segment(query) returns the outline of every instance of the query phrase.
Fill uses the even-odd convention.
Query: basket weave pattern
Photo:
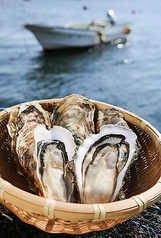
[[[138,159],[133,163],[128,171],[125,181],[124,188],[126,199],[120,201],[104,204],[72,204],[55,201],[36,196],[29,190],[27,180],[17,173],[16,166],[14,162],[13,155],[10,150],[10,139],[8,133],[7,127],[6,127],[10,113],[17,106],[15,106],[1,112],[0,115],[0,202],[18,216],[22,221],[33,225],[44,231],[52,233],[57,233],[80,234],[108,229],[119,223],[129,219],[141,213],[146,207],[151,205],[157,201],[161,196],[161,141],[160,133],[146,121],[134,114],[117,107],[123,114],[131,129],[137,134],[141,149]],[[39,101],[44,108],[52,112],[53,107],[61,100],[56,100],[45,100]],[[111,105],[99,102],[95,102],[98,108],[109,108]]]

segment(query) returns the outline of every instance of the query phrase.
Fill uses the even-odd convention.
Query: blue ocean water
[[[42,99],[63,97],[72,93],[78,93],[92,99],[101,101],[118,106],[135,113],[151,123],[157,129],[161,132],[161,24],[161,0],[115,0],[111,1],[103,0],[96,1],[88,0],[32,0],[28,1],[18,0],[0,0],[0,107],[8,107],[23,102]],[[33,35],[22,27],[25,22],[55,24],[59,25],[75,21],[81,21],[105,18],[106,12],[110,9],[114,9],[119,21],[129,21],[132,25],[132,29],[131,33],[128,37],[126,44],[108,45],[80,52],[61,54],[52,53],[46,55]],[[87,10],[83,10],[83,6],[87,6]]]

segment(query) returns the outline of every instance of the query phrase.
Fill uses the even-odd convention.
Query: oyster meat
[[[77,183],[77,181],[75,169],[75,165],[74,160],[70,160],[72,161],[67,161],[69,162],[65,165],[64,170],[64,180],[66,185],[67,193],[67,200],[68,202],[77,203],[81,203],[80,194]]]

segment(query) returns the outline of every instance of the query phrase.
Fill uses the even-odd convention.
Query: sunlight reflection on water
[[[148,4],[143,1],[128,2],[123,0],[121,5],[116,1],[109,3],[103,0],[100,2],[87,1],[88,10],[82,10],[83,1],[51,1],[49,0],[40,2],[36,1],[28,1],[12,0],[9,7],[3,0],[0,5],[0,31],[1,29],[0,41],[0,107],[7,107],[21,102],[56,97],[62,97],[72,93],[78,93],[93,99],[105,102],[122,107],[143,117],[161,131],[160,108],[161,95],[160,90],[160,77],[161,73],[160,60],[161,45],[159,31],[154,25],[161,20],[160,8],[161,2],[157,1],[153,4],[148,0]],[[119,41],[114,44],[93,48],[79,52],[71,52],[58,54],[52,53],[47,54],[43,52],[41,47],[33,35],[21,26],[26,22],[36,22],[54,24],[61,24],[76,21],[99,18],[104,18],[108,9],[113,9],[118,16],[118,20],[129,20],[132,24],[132,31],[128,37],[128,41],[123,44]],[[135,13],[131,12],[135,8]]]

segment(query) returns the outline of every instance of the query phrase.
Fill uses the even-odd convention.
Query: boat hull
[[[129,33],[130,29],[127,24],[121,24],[113,26],[97,27],[99,26],[94,25],[92,26],[91,24],[83,28],[79,29],[75,27],[54,27],[30,24],[25,24],[24,27],[33,33],[38,41],[40,43],[44,50],[56,50],[60,49],[79,48],[91,47],[93,46],[102,44],[110,42],[121,37],[122,38],[126,37],[126,34]]]

